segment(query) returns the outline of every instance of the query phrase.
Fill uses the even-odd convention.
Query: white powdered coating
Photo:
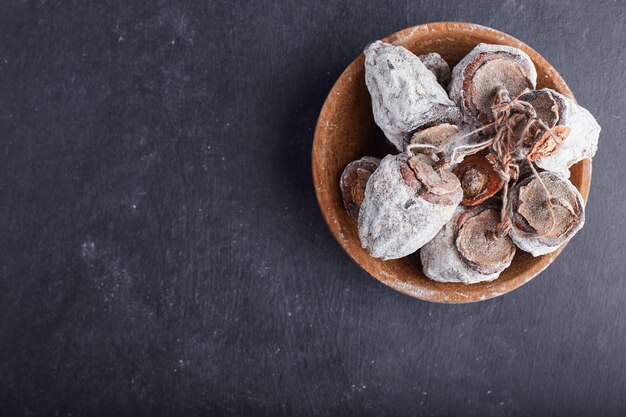
[[[360,209],[358,222],[359,228],[359,235],[362,247],[368,249],[373,257],[385,259],[396,259],[412,254],[434,237],[441,228],[452,216],[462,197],[462,190],[460,186],[450,197],[454,204],[448,205],[440,205],[431,203],[416,195],[415,191],[406,185],[402,177],[397,158],[403,158],[402,154],[397,155],[388,155],[382,159],[381,164],[368,181],[365,192],[365,196]]]
[[[557,172],[566,177],[569,177],[569,168],[574,164],[584,159],[591,158],[595,155],[598,145],[598,141],[601,128],[591,113],[587,110],[570,99],[553,90],[547,88],[538,91],[546,91],[561,99],[565,108],[560,110],[563,111],[557,124],[569,127],[571,130],[568,136],[559,146],[555,153],[550,156],[536,160],[535,163],[538,167],[548,171]]]
[[[455,244],[455,233],[456,223],[459,216],[465,209],[459,206],[452,218],[439,232],[433,239],[421,248],[420,253],[424,273],[429,279],[440,282],[461,282],[467,285],[482,282],[492,281],[499,277],[500,273],[510,265],[510,263],[506,264],[500,272],[484,275],[479,272],[472,269],[462,260]]]
[[[537,74],[535,67],[530,58],[526,53],[517,48],[509,46],[488,44],[480,43],[457,64],[452,70],[451,81],[448,87],[449,95],[452,100],[457,103],[463,113],[464,121],[470,124],[476,124],[477,122],[465,105],[465,98],[463,92],[464,73],[469,64],[481,53],[506,52],[517,56],[519,60],[527,61],[530,72],[526,74],[534,89],[536,85]]]
[[[517,228],[514,223],[510,231],[509,235],[517,247],[522,250],[529,253],[535,257],[547,254],[555,251],[570,240],[584,225],[585,221],[584,210],[585,204],[583,199],[577,188],[566,178],[560,177],[572,192],[575,193],[578,203],[581,208],[581,221],[569,232],[564,240],[560,244],[552,246],[547,244],[541,237],[534,233],[528,233]]]
[[[390,141],[398,150],[403,151],[408,142],[408,136],[419,127],[435,122],[444,118],[453,123],[460,121],[461,116],[460,111],[449,97],[444,89],[438,82],[434,74],[422,63],[419,58],[403,47],[377,41],[369,45],[365,50],[365,80],[372,99],[372,108],[375,121]]]
[[[435,52],[425,54],[417,56],[423,64],[436,76],[438,82],[445,88],[448,84],[450,80],[451,74],[451,70],[448,64],[441,56],[441,55]]]

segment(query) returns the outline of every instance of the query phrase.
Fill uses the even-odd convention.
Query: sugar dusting
[[[499,277],[501,271],[493,274],[482,274],[470,268],[461,258],[455,245],[455,226],[458,218],[464,209],[459,207],[452,218],[439,232],[432,240],[422,247],[420,254],[424,274],[429,278],[435,281],[442,282],[461,282],[467,285],[476,283],[492,281]],[[503,270],[509,266],[510,262],[501,269]]]
[[[366,187],[364,200],[361,206],[359,217],[359,235],[362,247],[368,249],[373,257],[385,259],[396,259],[412,254],[434,237],[441,228],[452,216],[462,197],[462,192],[460,185],[451,197],[454,203],[450,205],[434,204],[416,195],[414,191],[403,181],[398,162],[404,157],[400,155],[387,155],[381,162],[379,167],[370,178]]]
[[[420,127],[444,119],[448,119],[458,123],[461,118],[460,111],[449,97],[444,89],[438,82],[434,74],[422,63],[419,58],[402,46],[396,46],[378,41],[368,46],[364,52],[366,56],[365,65],[365,80],[372,99],[372,108],[375,122],[397,149],[402,151],[406,145],[409,134]]]
[[[553,154],[547,157],[540,159],[535,162],[538,167],[550,171],[561,173],[562,176],[569,177],[569,168],[574,164],[584,159],[592,158],[597,151],[599,136],[601,128],[592,114],[587,110],[572,100],[553,90],[547,89],[539,91],[548,91],[553,95],[559,98],[565,106],[564,113],[560,118],[558,124],[569,127],[571,130],[569,134]]]

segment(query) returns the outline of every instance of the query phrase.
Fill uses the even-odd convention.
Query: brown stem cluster
[[[494,165],[496,171],[504,183],[502,190],[502,206],[500,216],[500,222],[497,227],[496,234],[501,236],[510,230],[511,224],[506,208],[509,188],[515,185],[519,177],[521,163],[527,163],[533,173],[540,181],[546,194],[546,204],[550,213],[552,227],[556,223],[552,196],[541,180],[533,163],[533,156],[544,151],[542,147],[546,142],[546,138],[551,138],[557,146],[564,140],[564,135],[558,135],[541,120],[532,104],[517,97],[511,98],[506,90],[500,90],[495,96],[492,111],[494,120],[493,125],[494,134],[491,140],[488,158]],[[542,135],[537,139],[538,132]]]

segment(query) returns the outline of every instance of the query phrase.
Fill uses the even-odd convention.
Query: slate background
[[[626,30],[626,4],[616,1],[401,1],[370,2],[240,1],[3,1],[0,11],[0,414],[16,416],[55,415],[373,416],[448,415],[624,415],[626,411],[626,271],[624,226],[626,158],[624,78]],[[582,104],[593,112],[604,129],[596,158],[586,226],[549,269],[524,287],[495,300],[464,306],[436,305],[402,296],[371,278],[348,259],[327,230],[315,201],[310,172],[310,152],[316,116],[335,79],[368,42],[414,24],[446,20],[472,21],[502,30],[532,45],[560,71]]]

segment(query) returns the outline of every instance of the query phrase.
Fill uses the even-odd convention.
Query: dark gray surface
[[[0,11],[0,410],[2,415],[339,415],[624,415],[626,411],[626,270],[624,225],[626,158],[624,86],[626,7],[622,2],[515,1],[447,2],[439,1],[349,3],[177,1],[6,1]],[[562,73],[581,103],[595,114],[603,130],[596,160],[586,226],[551,267],[533,282],[501,298],[473,305],[445,306],[414,300],[382,285],[353,264],[329,234],[315,201],[310,173],[310,152],[316,116],[334,80],[368,42],[414,24],[443,20],[472,21],[502,30],[532,45]]]

